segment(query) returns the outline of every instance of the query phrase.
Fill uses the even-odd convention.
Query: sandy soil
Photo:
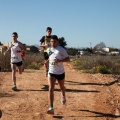
[[[48,92],[47,79],[45,76],[45,70],[43,66],[40,70],[25,70],[22,75],[17,74],[17,86],[19,90],[15,92],[11,90],[12,85],[13,83],[11,79],[11,72],[0,72],[0,114],[2,113],[0,120],[115,120],[120,120],[120,87],[115,77],[111,75],[91,74],[81,73],[78,71],[74,69],[68,64],[66,62],[65,66],[66,76],[66,80],[65,84],[66,88],[66,95],[67,101],[66,105],[62,105],[60,101],[60,91],[56,81],[54,108],[55,112],[54,116],[53,116],[46,114],[46,112],[48,108]]]

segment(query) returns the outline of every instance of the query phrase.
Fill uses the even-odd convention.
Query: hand
[[[47,63],[44,63],[44,67],[47,67]]]
[[[44,64],[45,67],[47,67],[49,62],[49,60],[47,60]]]
[[[45,47],[49,47],[49,44],[45,44]]]
[[[3,55],[6,55],[6,52],[4,52]]]
[[[53,60],[57,63],[61,61],[57,58],[56,58]]]
[[[22,51],[20,50],[15,51],[18,53],[22,53]]]

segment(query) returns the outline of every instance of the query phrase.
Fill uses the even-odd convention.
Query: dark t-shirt
[[[43,36],[40,40],[41,44],[42,43],[46,42],[43,40],[45,40],[45,36]],[[46,36],[46,38],[51,38],[51,36]]]

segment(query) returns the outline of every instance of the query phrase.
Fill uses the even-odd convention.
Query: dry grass
[[[40,53],[29,53],[25,55],[23,62],[24,68],[26,68],[39,69],[42,64],[43,64],[43,55]],[[11,71],[10,58],[10,53],[5,56],[2,54],[0,54],[0,71],[5,71],[3,72]],[[31,66],[33,67],[30,67]]]
[[[82,57],[75,59],[73,59],[73,63],[76,68],[82,70],[86,72],[96,73],[97,72],[104,73],[119,74],[120,72],[120,56],[82,56]]]

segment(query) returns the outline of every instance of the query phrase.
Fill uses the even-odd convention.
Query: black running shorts
[[[13,63],[11,64],[16,64],[16,66],[21,66],[22,65],[22,61],[17,63]]]
[[[63,80],[65,77],[65,73],[61,74],[60,75],[56,74],[49,73],[50,76],[56,78],[58,80]]]
[[[44,59],[47,60],[49,59],[48,53],[46,52],[44,52]]]

